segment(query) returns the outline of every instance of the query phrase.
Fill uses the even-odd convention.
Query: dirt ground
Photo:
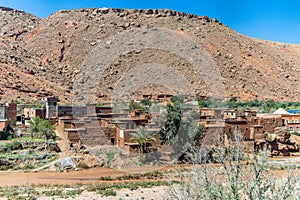
[[[58,184],[73,184],[78,183],[89,184],[93,183],[106,182],[98,180],[101,177],[117,177],[130,174],[151,172],[152,171],[169,171],[175,168],[170,166],[161,167],[155,166],[143,166],[145,167],[140,167],[120,169],[100,168],[96,168],[85,170],[74,171],[64,172],[48,171],[28,172],[10,172],[6,171],[4,172],[0,172],[0,187],[5,186],[21,186],[29,184],[47,184],[51,185]],[[284,166],[293,165],[300,166],[300,157],[296,156],[294,157],[281,157],[271,158],[269,162],[274,166]],[[280,173],[284,173],[284,170],[273,170],[278,176]],[[187,168],[192,167],[191,165],[181,165],[180,168]],[[296,170],[296,174],[300,172],[300,170]]]
[[[0,186],[16,186],[14,185],[20,186],[30,184],[51,184],[49,185],[58,184],[70,184],[81,183],[86,184],[100,182],[99,178],[108,176],[112,177],[116,177],[126,175],[124,174],[144,173],[157,170],[168,170],[168,168],[149,166],[146,167],[141,167],[126,169],[120,169],[120,170],[105,168],[100,168],[85,170],[65,172],[49,172],[45,171],[33,172],[0,172]]]
[[[105,197],[100,195],[93,192],[84,191],[79,195],[75,197],[69,198],[67,199],[78,200],[93,200],[91,199],[98,200],[114,200],[114,199],[118,200],[122,199],[123,200],[136,200],[140,199],[149,200],[156,200],[165,199],[169,196],[168,191],[168,186],[156,186],[158,187],[148,188],[140,188],[136,190],[133,191],[129,189],[116,190],[117,194],[116,196],[109,196]],[[54,198],[52,197],[40,197],[36,199],[39,200],[51,200]],[[64,200],[64,198],[55,197],[55,200]],[[1,197],[0,200],[2,200]]]

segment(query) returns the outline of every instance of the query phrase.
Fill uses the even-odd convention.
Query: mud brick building
[[[79,118],[77,117],[83,117],[87,115],[87,106],[57,106],[56,116],[57,118],[61,117],[72,116]]]
[[[39,117],[43,119],[45,119],[46,115],[46,109],[44,108],[24,108],[24,117],[27,118],[32,118]]]
[[[107,144],[119,146],[130,152],[135,152],[135,148],[139,145],[130,141],[130,135],[136,132],[138,126],[147,126],[147,130],[153,133],[160,131],[156,126],[156,124],[151,122],[150,115],[149,113],[138,110],[130,113],[128,109],[122,109],[117,113],[112,113],[112,107],[94,107],[91,105],[85,107],[86,109],[86,114],[84,117],[80,117],[72,115],[68,116],[58,116],[57,130],[62,137],[69,142],[65,144],[66,146],[79,148],[83,144],[88,146],[107,145]],[[156,147],[162,144],[157,136],[158,140],[152,144],[147,144]]]
[[[284,124],[288,130],[292,132],[297,131],[295,132],[300,132],[300,114],[283,114],[282,117],[283,121],[284,119]]]
[[[16,125],[17,115],[17,104],[15,103],[8,103],[6,108],[7,110],[6,109],[7,113],[7,118],[12,125]]]
[[[70,146],[79,146],[83,144],[88,146],[105,145],[109,144],[119,146],[130,152],[134,152],[138,144],[130,140],[131,134],[136,133],[138,126],[144,126],[156,139],[156,141],[148,144],[153,149],[158,149],[163,146],[157,134],[161,129],[155,124],[151,115],[157,116],[155,113],[150,113],[140,110],[136,110],[132,113],[127,109],[120,109],[117,113],[113,113],[113,110],[111,106],[96,107],[92,104],[85,106],[57,106],[56,116],[58,120],[58,131],[63,134],[66,140],[70,142]],[[258,115],[255,111],[247,110],[229,109],[217,108],[215,109],[205,108],[200,109],[199,124],[205,126],[206,130],[206,134],[203,139],[202,143],[208,145],[227,145],[235,140],[235,134],[237,130],[242,135],[245,145],[250,149],[254,147],[254,142],[263,138],[265,132],[274,133],[275,128],[284,126],[284,121],[281,115],[276,115],[270,114]]]
[[[59,101],[60,100],[56,97],[47,97],[45,98],[44,99],[44,100],[46,104],[46,119],[56,118],[57,116],[57,105]]]
[[[9,123],[11,123],[11,125],[16,125],[17,117],[17,104],[15,103],[9,103],[5,105],[3,104],[0,105],[0,120],[8,120]]]
[[[8,125],[8,121],[5,119],[0,119],[0,131],[5,131]]]
[[[282,117],[279,115],[267,114],[263,114],[257,115],[256,111],[246,110],[246,111],[234,109],[218,109],[201,108],[200,111],[200,117],[199,124],[206,126],[206,134],[202,142],[207,145],[214,145],[223,144],[228,145],[230,142],[235,140],[235,134],[237,130],[243,137],[244,143],[247,147],[251,149],[254,145],[254,141],[259,140],[264,138],[264,132],[273,133],[277,127],[283,127],[284,125]]]

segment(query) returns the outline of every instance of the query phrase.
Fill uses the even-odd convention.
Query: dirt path
[[[80,171],[62,172],[30,172],[0,172],[0,186],[12,186],[16,185],[20,186],[30,184],[67,184],[84,183],[84,184],[100,182],[99,178],[107,176],[114,177],[122,176],[128,174],[141,173],[145,173],[150,171],[161,170],[161,167],[155,167],[149,166],[151,167],[141,167],[128,169],[120,170],[105,168],[101,168],[85,170]]]
[[[63,184],[86,183],[92,183],[99,182],[98,178],[102,176],[121,176],[126,173],[119,171],[111,169],[92,169],[94,170],[79,171],[65,172],[59,173],[61,172],[30,172],[26,173],[22,172],[8,172],[0,173],[0,186],[24,185],[31,184]]]
[[[87,184],[91,183],[104,182],[99,180],[100,177],[104,177],[108,176],[113,177],[117,177],[122,176],[127,174],[144,173],[152,171],[169,171],[170,169],[174,169],[174,167],[168,166],[163,167],[151,166],[145,166],[143,167],[139,167],[124,169],[120,169],[100,168],[85,170],[65,172],[52,172],[48,171],[28,172],[0,172],[0,186],[12,186],[16,185],[20,186],[30,184],[48,184],[52,185],[57,184],[71,184],[80,183]],[[283,165],[292,163],[300,166],[300,157],[291,157],[287,158],[280,158],[270,160],[270,165]],[[180,165],[180,168],[187,168],[192,167],[192,165]],[[275,173],[282,173],[280,170]],[[296,170],[299,174],[300,171]]]

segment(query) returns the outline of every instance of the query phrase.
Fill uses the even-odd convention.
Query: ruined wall
[[[45,119],[46,115],[46,113],[45,109],[29,108],[25,108],[24,111],[24,116],[28,118],[41,117],[39,118]]]
[[[264,128],[262,128],[263,133],[264,131],[270,133],[274,133],[274,131],[276,127],[280,127],[284,126],[283,121],[281,116],[277,116],[279,117],[266,117],[258,118],[258,125],[260,125]]]
[[[86,106],[58,106],[57,109],[57,117],[73,116],[76,117],[82,117],[86,116],[87,112],[87,110]]]

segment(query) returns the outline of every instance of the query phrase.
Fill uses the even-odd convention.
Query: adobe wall
[[[7,106],[7,116],[6,116],[12,125],[16,125],[17,117],[17,104],[15,103],[9,103]]]

